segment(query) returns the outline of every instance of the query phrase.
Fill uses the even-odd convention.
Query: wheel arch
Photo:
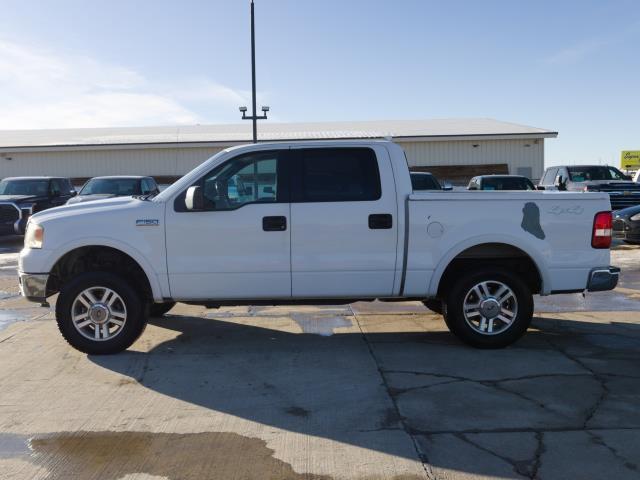
[[[47,290],[56,290],[55,280],[59,277],[60,268],[75,257],[87,258],[84,255],[91,255],[101,251],[107,251],[116,255],[120,255],[122,259],[127,261],[129,266],[137,269],[141,277],[136,279],[141,281],[143,285],[139,285],[148,295],[152,299],[156,301],[162,301],[163,296],[161,287],[155,270],[141,253],[136,249],[127,244],[106,238],[98,238],[89,240],[85,239],[81,242],[75,242],[67,244],[58,250],[51,257],[55,259],[50,266],[49,271],[51,273],[47,287]]]
[[[443,283],[451,269],[461,259],[472,261],[488,263],[493,260],[503,261],[509,258],[519,258],[529,262],[535,267],[535,273],[539,282],[536,293],[548,294],[546,289],[550,282],[544,259],[537,249],[518,238],[502,235],[498,236],[485,236],[468,239],[457,244],[447,251],[435,268],[428,287],[428,296],[435,297],[448,285]]]

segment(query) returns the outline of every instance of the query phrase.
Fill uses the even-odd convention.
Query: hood
[[[591,181],[578,182],[574,182],[577,184],[586,186],[601,187],[605,187],[608,189],[633,190],[640,190],[640,184],[637,183],[631,180],[589,180]]]
[[[630,217],[636,214],[640,213],[640,205],[636,205],[636,206],[629,207],[613,212],[614,214],[614,218],[625,218]]]
[[[102,211],[114,211],[120,209],[134,208],[141,204],[149,202],[129,197],[116,197],[94,202],[84,202],[47,209],[37,213],[30,218],[39,223],[60,217],[68,217],[83,214],[96,214]]]
[[[0,202],[23,202],[34,201],[45,197],[34,195],[0,195]]]
[[[93,201],[102,200],[116,197],[116,194],[91,194],[89,195],[78,195],[70,199],[67,203],[67,205],[70,205],[78,203]]]

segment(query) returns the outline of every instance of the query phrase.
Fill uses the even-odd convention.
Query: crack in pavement
[[[615,448],[606,443],[603,437],[602,437],[591,430],[586,430],[586,432],[592,439],[597,444],[602,446],[611,452],[613,456],[619,460],[627,469],[635,471],[638,470],[638,465],[619,453]]]
[[[384,386],[395,411],[395,415],[402,428],[409,437],[413,445],[417,458],[421,463],[427,478],[431,480],[438,480],[438,479],[428,459],[425,454],[421,452],[418,442],[415,436],[411,433],[409,425],[406,423],[406,419],[402,416],[395,397],[391,393],[388,381],[382,369],[379,361],[370,343],[366,334],[363,330],[357,315],[349,305],[349,307],[371,357],[381,378],[383,386]]]
[[[454,434],[455,437],[468,444],[505,462],[510,465],[515,473],[523,477],[531,479],[535,478],[532,473],[533,469],[530,464],[535,462],[536,458],[526,461],[518,461],[503,455],[501,455],[496,452],[473,441],[464,434]]]
[[[552,339],[546,339],[549,344],[556,350],[570,360],[585,370],[589,372],[594,379],[599,383],[601,390],[601,394],[593,405],[584,412],[585,417],[582,427],[584,431],[587,429],[589,423],[593,418],[602,404],[610,393],[609,389],[606,383],[604,376],[600,374],[590,367],[576,356],[572,355],[564,349],[555,343],[554,343]]]
[[[537,442],[537,447],[534,456],[532,468],[531,473],[531,479],[539,479],[539,471],[542,465],[542,457],[546,450],[544,444],[544,431],[539,431],[535,433],[535,437]]]

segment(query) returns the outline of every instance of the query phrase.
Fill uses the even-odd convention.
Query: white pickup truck
[[[443,316],[450,330],[462,340],[477,347],[492,348],[507,346],[523,335],[532,320],[533,295],[614,289],[620,269],[610,266],[611,216],[607,193],[527,192],[413,192],[405,155],[398,145],[385,141],[322,141],[248,145],[226,149],[199,166],[157,196],[110,199],[51,209],[31,216],[19,262],[21,292],[29,300],[40,302],[57,293],[56,316],[61,333],[74,348],[97,355],[125,350],[142,334],[149,315],[162,315],[178,301],[216,306],[250,304],[348,303],[358,300],[420,300]]]

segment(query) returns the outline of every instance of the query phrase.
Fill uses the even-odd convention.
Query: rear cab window
[[[339,202],[374,201],[381,198],[381,182],[376,153],[370,148],[349,147],[351,148],[316,148],[300,149],[295,151],[296,155],[292,163],[292,202]]]
[[[522,178],[516,177],[491,177],[483,179],[482,190],[534,190],[534,187],[530,180],[523,177]]]
[[[413,190],[441,190],[440,186],[436,179],[430,174],[421,174],[411,173],[411,181]]]

